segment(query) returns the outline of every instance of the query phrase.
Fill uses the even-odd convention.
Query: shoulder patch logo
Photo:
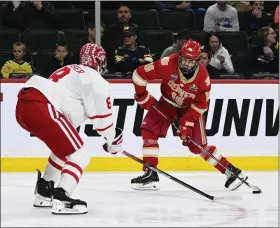
[[[179,78],[178,77],[176,74],[172,74],[171,76],[171,80],[174,81],[175,81]]]

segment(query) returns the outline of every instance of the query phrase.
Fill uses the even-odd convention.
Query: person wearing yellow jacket
[[[17,42],[13,44],[13,53],[14,59],[12,60],[8,60],[3,66],[1,70],[1,75],[2,73],[3,78],[9,78],[9,75],[12,73],[32,73],[32,69],[31,65],[27,62],[23,60],[23,57],[25,53],[25,46],[24,44],[20,42]]]

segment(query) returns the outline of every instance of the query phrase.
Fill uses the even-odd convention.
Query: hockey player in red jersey
[[[90,161],[90,153],[85,148],[84,143],[76,129],[79,126],[87,120],[91,121],[95,127],[97,133],[105,138],[106,142],[103,146],[104,150],[110,153],[115,154],[122,151],[122,130],[114,127],[112,113],[112,107],[109,92],[109,83],[100,75],[106,68],[106,59],[105,52],[101,46],[88,43],[82,47],[80,55],[80,64],[69,65],[61,68],[54,72],[48,79],[35,75],[28,80],[18,94],[18,100],[16,108],[16,117],[17,121],[22,128],[31,133],[44,142],[51,151],[43,177],[42,178],[39,170],[35,193],[35,199],[33,203],[34,207],[52,207],[52,214],[83,214],[87,213],[87,203],[81,200],[70,198],[79,182],[84,170]]]
[[[184,45],[180,52],[158,60],[155,62],[140,67],[135,70],[133,74],[133,83],[135,87],[135,99],[142,108],[149,110],[144,119],[141,126],[141,133],[143,140],[143,146],[142,151],[144,161],[156,167],[158,163],[159,146],[158,141],[159,137],[165,137],[172,121],[177,120],[179,124],[179,131],[177,132],[182,141],[183,145],[188,147],[191,152],[199,155],[223,174],[226,174],[226,180],[225,187],[233,190],[238,188],[243,182],[229,172],[207,154],[202,154],[200,149],[193,144],[187,141],[187,137],[192,137],[195,141],[199,143],[229,169],[242,178],[248,178],[242,175],[241,170],[232,165],[226,158],[219,153],[214,145],[208,145],[205,128],[205,119],[203,114],[208,108],[209,93],[211,89],[211,82],[207,70],[203,65],[199,63],[200,51],[200,44],[192,40],[188,40]],[[157,173],[149,169],[143,168],[144,174],[131,180],[132,188],[137,189],[159,189],[159,178]],[[155,79],[162,79],[160,88],[162,94],[158,102],[146,89],[147,84],[147,80],[152,80]],[[168,118],[170,122],[165,119],[162,115],[153,108],[153,105]]]

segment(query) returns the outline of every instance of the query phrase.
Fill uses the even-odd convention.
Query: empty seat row
[[[63,41],[67,43],[70,49],[74,50],[73,46],[77,42],[88,35],[86,30],[65,30],[61,33],[56,30],[46,29],[44,30],[26,30],[21,36],[18,30],[0,30],[0,49],[11,49],[14,42],[21,41],[26,44],[27,49],[31,51],[44,50],[53,50],[58,41]],[[173,33],[168,30],[141,30],[139,33],[139,38],[138,42],[150,48],[152,53],[162,52],[166,48],[174,43]],[[239,32],[224,32],[220,33],[220,37],[223,44],[228,50],[230,54],[235,53],[241,52],[245,52],[248,48],[248,41],[247,37],[246,32],[243,31]],[[195,31],[191,33],[191,38],[201,43],[201,45],[205,45],[207,42],[207,33],[200,31]]]

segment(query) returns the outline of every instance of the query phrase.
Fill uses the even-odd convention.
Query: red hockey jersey
[[[173,54],[168,57],[165,57],[147,65],[141,66],[134,71],[132,79],[134,84],[137,95],[141,95],[146,91],[147,81],[155,79],[162,79],[161,85],[161,89],[162,97],[169,103],[178,108],[187,108],[186,112],[182,118],[193,123],[208,109],[209,92],[211,88],[211,84],[209,75],[203,64],[199,64],[194,73],[193,77],[187,80],[180,71],[178,62],[179,54]]]

